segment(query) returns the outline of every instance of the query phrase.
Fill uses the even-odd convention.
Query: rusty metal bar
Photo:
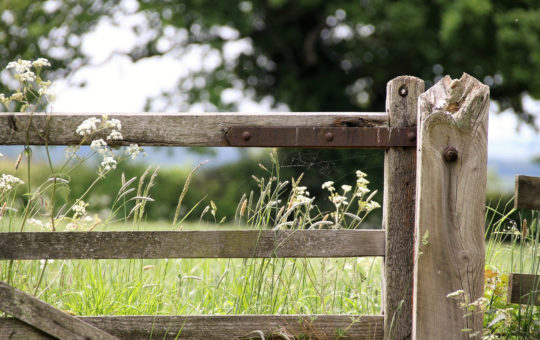
[[[353,148],[376,149],[386,149],[390,147],[412,147],[416,146],[416,128],[363,127],[231,127],[226,134],[226,138],[230,146],[241,147],[288,147],[311,148]]]

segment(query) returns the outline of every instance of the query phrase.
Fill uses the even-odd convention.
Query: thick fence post
[[[385,338],[390,339],[409,339],[411,335],[412,321],[413,250],[416,170],[416,148],[391,147],[385,152],[384,181],[383,226],[386,230],[386,245],[383,283],[383,312],[385,316]],[[418,97],[424,90],[424,83],[421,79],[410,76],[400,76],[387,83],[386,110],[389,117],[389,128],[415,127],[417,123],[417,113]],[[411,134],[410,139],[415,140],[417,135]]]
[[[481,311],[464,310],[462,303],[470,304],[483,296],[484,268],[484,215],[487,157],[487,129],[489,102],[489,88],[465,73],[460,79],[452,80],[448,75],[419,97],[418,114],[418,153],[415,257],[414,279],[413,339],[423,340],[440,339],[470,339],[471,333],[481,337],[483,315]]]

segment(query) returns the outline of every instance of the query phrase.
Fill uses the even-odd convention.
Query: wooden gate
[[[0,335],[10,338],[106,339],[115,337],[129,339],[167,338],[192,339],[229,339],[261,336],[261,330],[268,339],[283,326],[289,328],[293,334],[305,334],[307,338],[336,338],[340,331],[346,330],[343,339],[468,339],[470,334],[463,329],[482,330],[482,315],[464,316],[464,312],[446,295],[462,289],[472,301],[483,296],[484,249],[484,208],[486,173],[487,121],[490,89],[465,73],[461,79],[444,78],[425,93],[423,80],[408,76],[394,78],[387,86],[386,113],[278,113],[256,114],[229,113],[195,114],[144,113],[138,114],[108,114],[122,123],[124,139],[120,144],[138,143],[142,145],[177,146],[258,146],[356,148],[385,148],[383,226],[381,230],[209,231],[148,232],[48,232],[0,233],[0,260],[29,259],[224,258],[307,257],[343,257],[384,256],[382,315],[266,315],[73,317],[3,283],[0,284],[0,309],[14,317],[0,319]],[[80,144],[81,138],[75,131],[80,122],[96,114],[0,113],[0,145],[63,145]],[[311,329],[316,329],[318,334],[309,334]]]

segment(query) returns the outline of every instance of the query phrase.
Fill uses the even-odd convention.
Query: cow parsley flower
[[[51,65],[49,61],[45,58],[39,58],[32,62],[32,64],[35,68],[50,67]]]
[[[19,184],[24,184],[24,181],[14,176],[7,174],[2,174],[0,177],[0,190],[1,190],[5,191],[10,190],[15,186]]]
[[[89,204],[85,202],[82,200],[78,200],[73,206],[71,209],[75,212],[74,215],[75,218],[80,216],[84,216],[86,213],[86,208]]]
[[[99,152],[97,153],[101,153],[103,149],[107,147],[107,143],[102,139],[96,139],[91,142],[90,147],[93,150]]]
[[[108,120],[109,119],[105,119],[106,117],[105,115],[104,119],[104,127],[113,129],[120,130],[122,129],[122,125],[119,119],[113,119],[115,118]]]
[[[36,80],[36,76],[34,72],[30,71],[26,71],[26,72],[20,74],[18,78],[23,82],[32,82]]]
[[[344,194],[345,194],[350,191],[352,190],[352,186],[348,185],[342,185],[341,187],[343,190]]]
[[[347,198],[348,197],[337,195],[333,195],[335,196],[330,197],[331,200],[338,209],[341,205],[347,206],[345,205],[348,205]]]
[[[15,62],[10,62],[6,67],[6,69],[12,69],[14,68],[17,73],[24,73],[28,71],[30,71],[31,65],[32,67],[32,62],[27,60],[19,59]]]
[[[130,146],[126,148],[126,154],[132,159],[136,159],[139,154],[143,153],[143,149],[136,144],[130,144]]]
[[[114,129],[113,129],[109,135],[108,137],[107,135],[107,140],[122,140],[123,138],[122,134],[118,131]]]
[[[327,190],[331,191],[335,190],[333,186],[334,184],[334,182],[332,181],[328,181],[322,184],[322,189],[329,189]]]
[[[16,92],[11,95],[10,100],[23,101],[24,97],[24,95],[20,92]]]
[[[77,127],[76,131],[80,136],[90,135],[97,130],[97,126],[101,123],[101,120],[95,117],[92,117],[85,120]]]
[[[106,156],[108,157],[104,157],[103,161],[101,163],[101,167],[106,171],[108,171],[112,169],[116,169],[117,162],[116,161],[112,156]]]

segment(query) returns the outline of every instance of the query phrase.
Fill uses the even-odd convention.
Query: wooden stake
[[[386,339],[410,339],[412,323],[413,245],[416,168],[416,152],[415,148],[392,147],[385,152],[384,179],[383,225],[386,230],[386,249],[383,282],[383,312],[385,316],[384,330]],[[424,90],[424,83],[421,79],[410,76],[400,76],[388,82],[386,107],[390,127],[415,127],[417,122],[417,113],[418,97]],[[415,139],[416,135],[411,135],[410,139]]]
[[[470,335],[476,333],[481,337],[483,314],[477,310],[472,313],[461,308],[460,302],[472,302],[483,296],[484,269],[484,214],[487,162],[487,129],[489,102],[489,88],[465,73],[460,79],[452,80],[448,75],[419,97],[418,120],[419,124],[416,223],[414,282],[413,339],[421,340],[442,339],[470,339]],[[447,294],[462,290],[463,299],[448,298]]]

